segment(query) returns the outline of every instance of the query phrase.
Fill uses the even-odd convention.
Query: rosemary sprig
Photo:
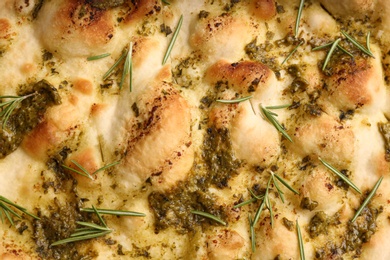
[[[361,192],[359,188],[350,180],[343,174],[340,172],[335,168],[327,162],[319,157],[318,159],[319,159],[324,166],[334,173],[350,186],[356,191],[360,194],[361,194]]]
[[[260,216],[265,204],[269,209],[270,207],[270,202],[268,197],[269,193],[269,190],[272,178],[271,177],[268,181],[266,189],[264,196],[264,198],[260,206],[256,212],[253,222],[253,225],[256,225],[260,218]]]
[[[120,63],[126,56],[128,54],[125,52],[123,52],[121,56],[119,58],[109,69],[103,76],[103,80],[105,80],[110,76],[113,71]]]
[[[255,224],[258,222],[259,218],[264,207],[264,204],[269,209],[271,217],[271,226],[273,223],[273,216],[272,205],[269,196],[269,189],[271,188],[271,184],[273,183],[283,203],[284,203],[284,193],[281,189],[277,181],[277,180],[281,183],[287,188],[291,191],[296,194],[300,193],[297,191],[282,178],[278,175],[272,171],[270,171],[271,176],[270,177],[267,184],[266,190],[264,194],[265,195],[259,196],[255,195],[251,190],[249,190],[253,198],[240,204],[242,204],[246,205],[257,200],[263,200],[255,215],[253,222]],[[236,207],[240,205],[239,203]]]
[[[0,113],[0,117],[2,120],[2,127],[5,128],[7,122],[12,113],[24,99],[34,96],[37,93],[33,93],[23,96],[0,96],[0,100],[5,99],[10,99],[9,101],[1,102],[0,104],[0,108],[2,109]]]
[[[132,90],[132,49],[133,45],[131,41],[127,52],[123,70],[121,79],[119,87],[119,89],[122,89],[125,77],[126,77],[128,73],[130,78],[129,81],[130,93]]]
[[[304,0],[300,0],[300,3],[297,15],[295,27],[295,36],[297,36],[299,31],[299,26],[302,13],[304,5]]]
[[[319,50],[332,46],[334,43],[334,41],[320,46],[318,46],[314,48],[312,48],[312,51],[316,51]],[[352,57],[352,58],[354,57],[353,54],[348,51],[344,48],[338,44],[337,47],[339,49],[345,53],[346,54]]]
[[[51,244],[51,246],[55,246],[68,243],[86,240],[103,236],[112,232],[112,229],[108,228],[106,224],[95,207],[93,205],[92,207],[94,211],[97,215],[101,224],[102,225],[93,224],[95,223],[83,222],[75,222],[79,225],[84,227],[85,228],[80,228],[75,230],[75,233],[71,234],[70,237],[62,240],[57,241]]]
[[[12,226],[13,224],[14,226],[14,220],[13,222],[12,216],[14,216],[20,219],[22,219],[22,218],[15,210],[10,207],[12,207],[26,214],[27,215],[32,217],[36,219],[40,219],[40,218],[31,213],[28,212],[27,209],[14,203],[8,199],[0,195],[0,218],[3,224],[5,219],[4,220],[3,212],[5,216],[8,219]]]
[[[277,114],[270,111],[267,108],[263,107],[260,103],[260,109],[262,113],[267,119],[285,138],[291,142],[293,142],[291,138],[287,133],[284,128],[278,121],[275,117]]]
[[[164,65],[166,62],[172,50],[176,40],[181,27],[183,22],[183,15],[181,15],[175,30],[170,42],[168,46],[167,50],[163,59],[162,65]]]
[[[61,240],[55,242],[51,244],[51,246],[55,246],[68,243],[74,242],[87,240],[103,236],[112,232],[112,230],[102,231],[96,232],[93,230],[89,231],[91,232],[86,232],[83,234],[82,234],[75,236],[71,236],[68,238]]]
[[[339,42],[340,42],[341,39],[340,38],[336,40],[332,43],[330,50],[328,52],[323,65],[322,70],[325,71],[327,65],[330,59],[330,58],[337,47]]]
[[[292,56],[304,42],[302,41],[299,42],[299,43],[289,54],[283,61],[281,64],[282,65],[289,60]]]
[[[254,193],[251,189],[248,189],[248,190],[250,193],[252,197],[252,198],[248,200],[238,204],[233,207],[234,208],[238,208],[249,204],[258,200],[260,200],[264,199],[264,195],[260,196],[258,196],[255,194]]]
[[[212,215],[212,214],[201,211],[193,210],[190,212],[193,214],[202,216],[210,219],[213,220],[218,223],[225,226],[227,225],[227,223],[216,216]]]
[[[87,60],[90,61],[101,59],[107,57],[111,55],[110,53],[106,53],[102,54],[94,56],[87,57]]]
[[[115,166],[115,165],[119,164],[119,161],[114,162],[110,164],[104,166],[98,169],[91,174],[81,165],[77,162],[73,160],[70,161],[77,166],[80,170],[75,169],[66,165],[62,164],[62,168],[63,167],[78,174],[88,178],[92,180],[94,179],[93,176],[94,175],[99,172],[111,167]]]
[[[341,31],[342,34],[351,42],[359,49],[366,54],[373,58],[375,58],[371,51],[370,50],[370,41],[369,43],[370,37],[370,32],[367,36],[367,43],[366,41],[367,48],[366,48],[362,45],[355,39],[344,31]]]
[[[106,209],[102,209],[96,208],[97,212],[101,214],[106,214],[120,216],[127,216],[142,217],[146,216],[146,214],[138,212],[130,211],[114,210]],[[83,212],[87,212],[92,213],[96,211],[92,208],[81,208],[80,211]]]
[[[248,96],[236,99],[231,100],[217,99],[216,102],[224,103],[227,104],[231,104],[243,102],[252,98],[253,96],[251,95],[249,96]]]
[[[298,238],[299,247],[300,255],[301,260],[305,260],[305,255],[303,241],[301,232],[300,227],[297,219],[296,222],[296,227]]]
[[[167,5],[171,5],[170,4],[167,0],[162,0],[163,3]]]
[[[362,211],[367,205],[375,194],[379,187],[383,179],[383,176],[381,176],[376,183],[374,187],[371,191],[367,197],[356,212],[352,220],[351,221],[352,223],[355,222],[358,217],[361,213]]]

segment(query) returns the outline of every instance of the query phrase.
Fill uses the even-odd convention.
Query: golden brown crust
[[[132,1],[131,11],[126,15],[125,20],[124,19],[125,24],[130,24],[135,23],[142,19],[146,17],[148,17],[160,12],[161,8],[159,1],[153,0],[135,0],[137,1]]]
[[[353,109],[372,104],[374,98],[380,91],[381,87],[381,70],[374,59],[368,59],[358,58],[345,64],[340,68],[336,69],[336,72],[328,79],[326,81],[328,88],[329,94],[328,98],[341,109]]]
[[[39,158],[45,157],[47,151],[54,147],[55,145],[59,143],[60,139],[57,135],[58,129],[52,122],[43,121],[35,127],[33,131],[25,137],[23,141],[22,146],[26,151],[29,155]]]
[[[313,170],[310,175],[306,177],[304,181],[301,185],[300,194],[301,200],[306,197],[313,201],[317,202],[318,206],[314,209],[317,211],[323,211],[330,216],[335,214],[343,205],[343,199],[344,191],[335,185],[334,177],[333,177],[331,172],[327,171],[326,167],[322,167]]]
[[[83,94],[87,95],[91,95],[93,92],[94,87],[93,86],[92,82],[91,82],[88,80],[81,78],[74,80],[74,87],[75,89]]]
[[[96,207],[143,212],[146,217],[120,217],[104,215],[104,220],[112,232],[102,237],[68,245],[78,249],[80,257],[99,259],[135,258],[169,259],[300,259],[295,222],[299,220],[307,259],[313,259],[324,250],[324,259],[353,258],[387,260],[390,256],[386,235],[390,232],[389,170],[387,136],[378,129],[378,122],[386,124],[390,114],[389,89],[389,6],[385,0],[305,1],[297,35],[295,29],[299,0],[201,1],[170,1],[169,5],[159,0],[44,0],[0,0],[0,95],[20,95],[29,83],[41,78],[51,82],[61,96],[62,104],[48,109],[41,123],[25,136],[21,148],[0,160],[0,169],[7,173],[0,181],[0,193],[44,218],[59,216],[54,201],[64,205],[74,200],[77,214],[71,221],[98,220],[94,214],[79,213],[81,207]],[[40,249],[39,221],[23,214],[14,227],[10,227],[7,218],[0,228],[0,257],[41,259],[63,247]],[[378,212],[375,224],[370,223],[370,231],[355,236],[368,240],[352,249],[347,248],[345,239],[352,217],[381,175],[384,180],[368,206]],[[107,78],[102,77],[130,46],[132,42],[132,90],[128,89],[130,77],[126,74],[124,87],[119,88],[126,62],[123,58]],[[322,210],[331,220],[325,231],[312,238],[312,218]],[[314,47],[337,41],[353,54],[353,58],[336,48],[330,58],[325,71],[321,69],[330,48],[313,51]],[[345,30],[366,48],[366,32],[371,31],[370,43],[374,58],[368,57],[340,33]],[[318,156],[349,177],[362,194],[343,184],[338,176],[321,164]],[[60,165],[77,168],[76,161],[91,173],[113,162],[119,163],[99,172],[89,179]],[[162,61],[177,23],[182,14],[183,22],[167,62]],[[200,210],[221,217],[226,227],[206,217],[192,215],[192,210]],[[252,99],[230,104],[215,101],[219,99],[231,100],[248,96]],[[276,173],[300,194],[295,194],[280,181],[271,179]],[[364,229],[370,216],[360,216],[357,221]],[[107,53],[111,55],[91,62],[88,57]],[[319,204],[312,209],[303,203],[306,198]],[[275,121],[265,116],[260,106],[268,108]],[[255,217],[259,217],[252,237],[250,226]],[[21,236],[19,227],[23,222],[29,226]],[[115,6],[101,8],[93,7],[96,2]],[[57,223],[59,229],[67,228],[68,220]],[[283,137],[281,127],[291,136],[292,142]],[[155,209],[162,205],[172,206],[169,211]],[[48,245],[56,240],[67,237],[54,237],[46,241]],[[265,196],[267,185],[269,201],[257,196]],[[252,202],[240,207],[234,206],[247,201]]]
[[[208,250],[208,259],[218,260],[229,259],[235,259],[238,252],[241,248],[245,246],[245,240],[237,232],[233,230],[225,229],[226,230],[221,230],[217,232],[214,236],[209,236],[207,240]]]
[[[251,39],[251,35],[247,34],[244,35],[239,32],[250,30],[249,22],[243,17],[238,17],[228,14],[199,20],[196,25],[194,32],[191,36],[190,43],[194,49],[201,51],[205,56],[206,59],[218,59],[226,57],[230,57],[234,60],[238,57],[242,55],[244,49],[245,43]]]
[[[276,4],[274,0],[254,0],[253,3],[254,7],[253,11],[255,16],[260,19],[265,20],[266,20],[270,19],[276,15]]]
[[[363,17],[364,15],[371,14],[372,11],[374,6],[375,0],[348,0],[340,2],[341,1],[333,0],[320,0],[321,3],[329,12],[338,17],[344,17],[348,16],[353,17]]]
[[[261,63],[257,62],[249,61],[245,61],[234,63],[230,63],[225,60],[221,60],[216,63],[208,68],[206,72],[206,79],[212,86],[219,82],[226,82],[237,91],[241,94],[247,94],[251,92],[256,92],[258,88],[262,89],[261,88],[265,83],[269,81],[273,73],[267,66]]]
[[[355,150],[354,145],[355,138],[354,137],[354,132],[347,126],[343,126],[331,117],[323,113],[320,117],[313,117],[306,121],[301,123],[293,130],[290,131],[293,132],[294,144],[289,144],[289,148],[303,157],[310,155],[315,157],[319,156],[326,160],[339,166],[346,166],[351,163],[351,155],[353,155]]]
[[[128,129],[130,135],[126,155],[123,162],[120,166],[122,174],[125,174],[124,178],[131,180],[129,185],[138,185],[150,178],[158,189],[171,187],[177,181],[185,179],[192,164],[193,158],[193,151],[191,145],[191,137],[190,133],[191,121],[191,117],[187,103],[173,87],[167,83],[158,83],[151,91],[146,93],[138,99],[137,104],[139,111],[139,116],[129,124]]]
[[[109,11],[104,11],[87,5],[83,5],[81,1],[75,0],[68,1],[59,0],[55,1],[45,2],[38,17],[37,24],[37,28],[40,33],[41,39],[46,48],[50,51],[68,56],[92,55],[104,51],[112,40],[114,33],[114,25],[112,15]]]

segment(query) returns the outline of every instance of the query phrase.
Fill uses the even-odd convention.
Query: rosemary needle
[[[8,219],[12,226],[14,223],[12,217],[13,216],[14,216],[20,219],[22,218],[15,210],[10,207],[12,207],[22,212],[27,215],[36,219],[40,219],[40,218],[31,213],[28,212],[27,209],[19,205],[0,195],[0,218],[3,224],[4,222],[4,218],[3,213],[4,213],[6,218]]]
[[[227,223],[219,218],[209,213],[204,212],[202,211],[192,210],[191,213],[194,214],[202,216],[210,219],[215,221],[220,224],[226,226]]]
[[[371,51],[368,49],[367,49],[362,45],[355,39],[344,31],[341,31],[342,34],[351,42],[359,49],[366,54],[373,58],[375,58]],[[370,46],[369,39],[370,36],[370,32],[367,36],[367,42],[366,44],[369,49]]]
[[[95,171],[91,174],[80,164],[74,160],[71,160],[72,163],[78,167],[81,171],[78,170],[68,166],[62,164],[62,168],[63,167],[67,169],[85,177],[87,177],[92,180],[94,179],[93,176],[94,175],[99,172],[111,167],[115,166],[115,165],[119,164],[119,161],[114,162],[110,164],[104,166]]]
[[[110,53],[105,53],[103,54],[98,55],[94,56],[91,56],[86,59],[89,61],[91,61],[101,59],[107,57],[111,55]]]
[[[95,207],[93,206],[92,205],[93,213],[94,211],[97,215],[102,225],[103,226],[88,222],[81,222],[77,221],[76,224],[77,224],[84,227],[82,228],[76,229],[74,233],[69,236],[71,237],[61,240],[57,241],[51,244],[51,246],[55,246],[68,243],[86,240],[103,236],[112,232],[113,231],[109,228],[108,228],[106,224]]]
[[[127,53],[125,52],[123,52],[121,56],[119,58],[109,69],[103,76],[103,80],[105,80],[110,76],[112,72],[119,64],[126,56]]]
[[[51,246],[55,246],[68,243],[80,241],[87,240],[103,236],[112,232],[112,230],[108,230],[106,231],[94,232],[88,233],[90,234],[76,236],[72,237],[72,236],[66,239],[60,240],[55,242],[51,244]]]
[[[272,178],[271,177],[268,181],[266,191],[264,195],[264,198],[260,206],[256,212],[255,216],[253,220],[253,225],[256,225],[260,218],[261,213],[265,204],[269,209],[269,197],[268,199],[269,190]],[[271,215],[272,214],[271,212],[272,208],[270,211]]]
[[[383,176],[381,176],[376,183],[374,187],[371,191],[367,197],[356,212],[352,220],[351,219],[352,224],[358,217],[361,213],[362,211],[367,205],[375,194],[381,183],[383,179]]]
[[[256,201],[258,199],[256,198],[252,198],[248,200],[238,204],[232,207],[234,208],[238,208],[249,204]]]
[[[132,46],[133,46],[131,41],[127,52],[123,70],[121,79],[119,87],[119,89],[122,89],[125,77],[129,74],[130,79],[129,80],[130,93],[132,90]]]
[[[360,194],[361,194],[361,192],[359,188],[348,178],[327,162],[324,160],[320,158],[318,158],[323,165],[338,176],[339,177],[356,191]]]
[[[298,195],[301,194],[297,191],[285,181],[285,180],[275,173],[274,174],[271,170],[271,172],[276,178],[277,179],[286,187],[291,191],[296,194]]]
[[[300,227],[297,219],[296,221],[296,227],[298,238],[299,246],[300,256],[301,260],[305,260],[305,255],[303,241]]]
[[[367,34],[366,41],[367,49],[371,54],[372,52],[371,53],[370,43],[370,34],[371,36],[370,30]]]
[[[274,113],[265,108],[260,104],[260,109],[262,113],[265,117],[285,138],[291,142],[293,142],[291,138],[287,133],[282,125],[276,120],[275,116],[277,116],[278,115]]]
[[[256,239],[254,227],[253,223],[251,219],[251,217],[249,214],[248,216],[250,227],[251,242],[252,252],[255,252],[256,248]]]
[[[312,48],[312,51],[316,51],[319,50],[332,46],[332,44],[335,42],[331,42],[320,46],[318,46],[314,48]],[[345,53],[346,54],[352,57],[354,57],[353,54],[348,51],[344,48],[338,44],[337,47],[339,49]]]
[[[101,214],[106,214],[120,216],[129,216],[142,217],[147,216],[143,213],[136,212],[130,211],[114,210],[106,209],[102,209],[96,208],[97,212],[98,212]],[[92,213],[95,212],[93,208],[81,208],[80,211],[84,212],[88,212]]]
[[[283,61],[281,64],[282,65],[288,60],[291,58],[291,57],[298,49],[303,43],[303,41],[300,41],[299,43],[289,54]]]
[[[250,99],[254,96],[251,95],[249,96],[248,96],[241,98],[231,100],[217,99],[216,102],[218,102],[228,104],[232,104],[242,102]]]
[[[297,15],[295,27],[295,36],[297,36],[299,31],[299,26],[302,13],[304,5],[304,0],[301,0],[300,3]]]
[[[174,33],[168,46],[167,50],[163,59],[162,65],[164,65],[166,62],[172,50],[176,40],[179,32],[182,25],[183,19],[183,15],[181,15],[177,25]]]
[[[322,69],[324,72],[329,61],[331,56],[337,47],[339,42],[340,42],[341,39],[340,38],[336,40],[335,40],[332,45],[326,57],[323,65]]]
[[[290,104],[286,104],[286,105],[271,106],[267,106],[266,109],[274,110],[287,108],[287,107],[291,106]]]

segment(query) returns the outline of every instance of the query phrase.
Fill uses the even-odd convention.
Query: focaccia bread
[[[390,7],[386,0],[225,0],[188,1],[168,0],[1,0],[0,8],[0,259],[203,259],[390,259],[390,55]]]

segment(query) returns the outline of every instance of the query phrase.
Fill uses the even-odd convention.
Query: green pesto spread
[[[187,181],[181,183],[171,190],[166,192],[155,192],[151,193],[148,199],[150,205],[154,212],[156,218],[155,229],[158,232],[169,227],[174,227],[180,233],[186,233],[193,230],[197,224],[204,223],[215,224],[215,222],[210,221],[195,215],[191,213],[191,210],[198,210],[212,214],[222,219],[226,218],[226,214],[223,207],[215,202],[215,198],[208,191],[209,186],[215,186],[219,188],[227,187],[229,179],[238,173],[236,171],[241,163],[233,157],[229,132],[226,128],[218,129],[214,127],[209,127],[206,132],[201,155],[194,164],[190,177]]]
[[[303,209],[307,209],[311,211],[315,209],[318,205],[318,202],[314,201],[312,201],[309,197],[305,197],[301,200],[300,207]]]
[[[48,189],[53,189],[56,195],[55,199],[47,208],[45,213],[38,211],[39,220],[34,220],[33,225],[33,238],[36,245],[36,251],[42,259],[93,259],[97,256],[97,252],[92,247],[92,245],[88,245],[81,243],[71,243],[55,246],[50,245],[59,240],[67,238],[72,234],[77,227],[77,221],[100,223],[95,214],[80,212],[79,208],[82,208],[84,199],[80,198],[77,191],[77,180],[61,166],[71,151],[69,148],[65,147],[59,151],[48,159],[47,166],[55,175],[54,179],[42,172],[42,186],[47,194]]]
[[[22,96],[34,93],[31,97],[24,99],[18,107],[13,111],[4,127],[0,127],[0,158],[4,158],[18,148],[22,141],[24,136],[32,130],[42,119],[47,108],[51,106],[60,104],[61,101],[56,89],[51,84],[44,80],[34,83],[26,92],[20,94]],[[2,125],[4,118],[1,118],[0,123]]]
[[[353,251],[357,250],[360,251],[361,246],[365,243],[369,242],[372,236],[376,231],[377,226],[376,222],[377,216],[382,212],[382,208],[378,209],[369,207],[365,207],[362,212],[357,221],[348,223],[348,228],[346,233],[344,239],[342,246],[344,250],[349,251]]]
[[[378,127],[380,132],[381,133],[383,138],[385,142],[385,157],[386,161],[390,162],[390,122],[386,122],[388,123],[378,123]]]
[[[327,216],[325,212],[321,211],[320,211],[316,213],[310,221],[308,228],[309,233],[311,238],[314,238],[320,235],[321,234],[326,234],[328,230],[329,222],[330,221],[328,216]]]
[[[102,10],[106,10],[112,8],[120,6],[126,2],[123,0],[88,0],[89,3],[94,7]]]
[[[371,238],[375,233],[377,228],[376,218],[382,212],[382,208],[365,207],[356,221],[352,223],[348,222],[347,228],[345,232],[341,237],[341,241],[337,244],[333,241],[328,241],[327,244],[322,247],[315,249],[315,255],[316,259],[342,259],[342,255],[348,253],[352,254],[352,258],[359,258],[363,244],[369,242]],[[321,234],[326,234],[331,224],[332,225],[336,226],[340,223],[337,215],[333,217],[328,217],[325,213],[317,213],[312,219],[309,225],[309,235],[313,238]]]

